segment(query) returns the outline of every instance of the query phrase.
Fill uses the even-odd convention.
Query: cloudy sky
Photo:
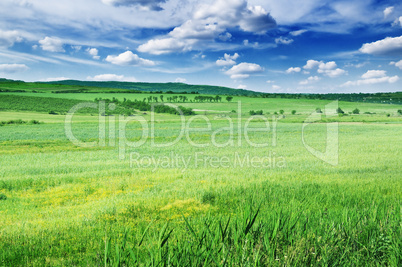
[[[136,81],[147,82],[178,82],[217,85],[267,92],[304,92],[308,93],[401,91],[402,82],[402,1],[396,0],[184,0],[0,0],[0,77],[30,81],[39,81],[64,79]]]

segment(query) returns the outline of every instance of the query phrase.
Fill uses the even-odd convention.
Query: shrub
[[[280,110],[279,112],[280,114],[284,114],[284,110]]]
[[[292,110],[291,113],[293,115],[297,114],[296,113],[296,110]]]
[[[8,197],[4,194],[0,194],[0,202],[2,200],[6,200],[7,198]]]
[[[351,112],[354,114],[360,114],[360,110],[357,108],[356,108]]]
[[[29,121],[29,124],[40,124],[40,122],[36,120],[33,120]]]
[[[263,115],[263,111],[261,110],[253,111],[255,110],[250,110],[249,113],[251,116],[256,115]]]
[[[344,114],[345,113],[339,106],[336,110],[337,113],[340,114]]]
[[[322,112],[321,108],[316,108],[316,113],[322,113]]]
[[[392,114],[388,113],[386,115],[387,117],[391,117],[389,116]]]
[[[50,113],[48,114],[54,115],[58,115],[58,113],[52,110],[48,112]]]
[[[402,109],[400,109],[396,112],[400,115],[402,115]]]

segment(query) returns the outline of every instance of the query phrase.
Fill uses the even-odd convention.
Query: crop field
[[[147,111],[133,110],[131,116],[120,114],[105,116],[95,98],[140,101],[156,94],[66,93],[7,93],[0,94],[0,121],[6,122],[0,126],[0,266],[295,266],[402,266],[401,200],[402,193],[402,118],[400,105],[343,102],[335,103],[346,113],[326,118],[325,112],[330,100],[258,98],[234,96],[232,100],[208,103],[191,102],[195,96],[187,94],[189,101],[182,103],[168,103],[193,109],[196,115],[185,116]],[[89,101],[97,108],[86,108],[71,116],[68,112],[75,105]],[[262,115],[250,116],[250,110],[262,110]],[[325,156],[334,141],[335,153]],[[312,123],[304,123],[311,117],[323,116]],[[20,104],[12,106],[13,99]],[[317,113],[319,107],[324,113]]]

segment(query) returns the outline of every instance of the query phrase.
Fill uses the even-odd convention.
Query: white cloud
[[[57,81],[70,80],[70,78],[64,77],[56,77],[54,78],[49,78],[38,80],[41,82],[46,82]]]
[[[178,52],[186,52],[192,50],[192,45],[196,43],[197,42],[193,40],[189,40],[183,41],[173,38],[166,38],[162,39],[156,39],[150,40],[146,43],[139,46],[137,50],[141,52],[143,52],[158,55],[171,53]]]
[[[311,76],[309,77],[305,80],[300,81],[299,84],[302,85],[306,85],[320,80],[321,79],[317,76]]]
[[[188,81],[184,78],[181,78],[179,77],[175,79],[175,82],[178,83],[184,83]]]
[[[361,76],[361,78],[366,79],[377,78],[381,78],[386,76],[386,71],[384,70],[369,70]]]
[[[65,52],[65,50],[63,48],[63,43],[59,38],[53,37],[45,37],[44,39],[39,41],[39,42],[41,46],[44,51],[57,52]]]
[[[291,35],[293,36],[297,36],[301,35],[309,30],[303,29],[299,30],[290,32]]]
[[[281,37],[275,39],[275,43],[278,44],[282,44],[287,45],[291,44],[294,40],[292,39],[286,38],[281,36]]]
[[[321,72],[328,76],[332,78],[338,77],[344,74],[346,74],[346,71],[342,69],[338,68],[333,70],[326,70]],[[321,74],[320,70],[319,71]]]
[[[333,61],[331,61],[326,63],[322,62],[319,64],[317,72],[328,76],[334,78],[346,73],[346,71],[337,67],[337,64]]]
[[[238,89],[242,89],[247,90],[247,85],[240,84],[237,88]]]
[[[320,61],[312,60],[308,60],[305,66],[302,67],[305,69],[312,69],[319,66],[321,64],[319,63],[323,63]]]
[[[349,81],[340,86],[343,87],[350,86],[354,86],[367,85],[382,83],[394,83],[398,81],[399,77],[396,75],[391,77],[386,75],[386,71],[382,70],[369,70],[361,76],[362,78],[361,80],[353,81]]]
[[[402,36],[398,37],[387,37],[387,38],[370,43],[365,43],[359,50],[360,52],[368,54],[381,55],[392,54],[396,54],[401,55],[402,53]]]
[[[402,27],[402,16],[400,16],[400,17],[395,19],[395,20],[392,24],[392,26],[398,26]]]
[[[0,64],[0,72],[3,73],[13,73],[25,71],[29,69],[25,64]]]
[[[393,11],[394,9],[394,7],[392,6],[385,8],[383,12],[384,14],[384,18],[388,17]]]
[[[221,58],[216,61],[216,65],[221,66],[231,66],[236,64],[236,59],[239,58],[239,54],[237,53],[236,53],[232,56],[229,54],[227,54],[225,53],[223,58]]]
[[[401,60],[397,62],[391,62],[390,65],[393,65],[399,68],[400,69],[402,69],[402,60]]]
[[[136,54],[134,54],[130,51],[127,51],[117,56],[113,56],[111,55],[107,56],[106,61],[116,65],[121,65],[126,66],[130,65],[139,66],[152,66],[157,65],[153,61],[141,58]]]
[[[337,64],[333,61],[326,62],[313,60],[308,60],[305,66],[302,67],[305,69],[313,69],[317,68],[317,72],[321,74],[323,74],[332,78],[337,77],[346,73],[346,71],[337,67]]]
[[[124,75],[108,74],[101,74],[93,77],[88,76],[87,79],[87,80],[92,81],[121,81],[132,82],[136,82],[137,80],[133,77],[125,77]]]
[[[290,74],[291,73],[297,73],[301,71],[301,68],[299,67],[291,67],[287,69],[286,72],[286,73]]]
[[[270,84],[276,82],[272,80],[267,80],[266,83]]]
[[[243,79],[247,78],[252,74],[254,74],[259,73],[263,71],[263,69],[260,65],[252,63],[244,63],[244,62],[234,66],[230,69],[225,72],[228,76],[229,74],[232,79]]]
[[[0,28],[0,46],[9,47],[13,46],[15,42],[21,42],[23,39],[18,31],[2,31]]]
[[[99,57],[98,53],[99,52],[98,49],[94,48],[89,48],[86,50],[93,58],[94,59],[98,60],[100,59],[100,55]]]
[[[159,11],[163,10],[160,5],[166,2],[166,0],[102,0],[102,2],[109,5],[118,6],[139,6],[147,10]]]
[[[138,47],[138,51],[159,55],[170,53],[185,52],[193,50],[204,50],[210,42],[217,39],[226,40],[231,38],[231,34],[226,32],[227,29],[237,27],[246,32],[251,32],[257,34],[261,34],[276,26],[275,20],[260,6],[248,6],[246,0],[218,0],[208,4],[202,4],[197,8],[192,18],[187,20],[179,26],[176,27],[164,37],[156,39],[152,39]]]
[[[228,32],[225,32],[227,33],[221,34],[219,35],[218,38],[223,41],[227,41],[231,39],[232,36],[233,35]]]
[[[70,47],[75,50],[77,52],[81,50],[82,46],[76,45]]]
[[[281,86],[276,85],[272,85],[272,89],[275,90],[277,90],[281,89]]]
[[[255,42],[251,44],[249,41],[250,40],[245,39],[247,40],[243,40],[243,45],[246,46],[250,46],[254,48],[256,48],[260,45],[259,44],[258,42]]]

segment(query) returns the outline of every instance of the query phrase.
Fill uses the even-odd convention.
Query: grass
[[[394,115],[389,118],[380,115],[398,109],[390,105],[350,103],[350,109],[359,108],[362,114],[365,110],[375,111],[375,115],[355,115],[371,117],[375,123],[350,123],[352,115],[336,119],[346,121],[339,123],[339,165],[332,166],[316,158],[307,151],[301,140],[302,120],[317,107],[324,107],[326,101],[242,98],[244,106],[240,121],[237,113],[230,115],[234,124],[233,135],[222,127],[228,127],[228,118],[211,112],[206,114],[211,122],[211,130],[188,134],[192,141],[207,147],[192,146],[184,136],[175,145],[156,149],[151,142],[159,144],[174,140],[180,132],[180,117],[157,113],[154,138],[148,138],[142,146],[126,148],[124,160],[119,160],[119,117],[106,117],[106,132],[113,131],[109,123],[114,118],[116,144],[106,137],[105,146],[77,147],[67,140],[64,127],[64,116],[33,112],[11,111],[0,112],[1,120],[37,120],[45,122],[39,125],[8,125],[0,130],[0,266],[40,265],[69,266],[195,265],[217,266],[258,265],[278,266],[320,265],[401,266],[401,172],[402,130],[401,117]],[[268,142],[269,146],[256,148],[249,145],[243,136],[239,146],[238,123],[245,124],[249,108],[255,110],[274,111],[284,109],[286,118],[279,120],[276,126],[276,138],[271,133],[249,132],[250,139],[257,143]],[[98,141],[98,116],[78,113],[74,118],[73,131],[81,141]],[[305,142],[322,152],[325,148],[326,124],[316,123],[305,128]],[[131,141],[138,141],[143,133],[138,123],[126,124],[127,139]],[[236,103],[204,104],[203,109],[225,112],[236,108]],[[206,122],[200,119],[192,122],[193,128],[206,128]],[[213,145],[212,138],[221,145],[233,137],[233,144],[222,148]],[[264,127],[263,120],[255,120],[250,127]],[[67,94],[81,100],[89,94]],[[151,128],[150,114],[141,114]],[[92,95],[88,100],[108,95]],[[197,108],[195,103],[184,103],[190,107]],[[298,111],[296,115],[287,114],[294,109]],[[341,105],[343,110],[348,111],[348,105]]]

